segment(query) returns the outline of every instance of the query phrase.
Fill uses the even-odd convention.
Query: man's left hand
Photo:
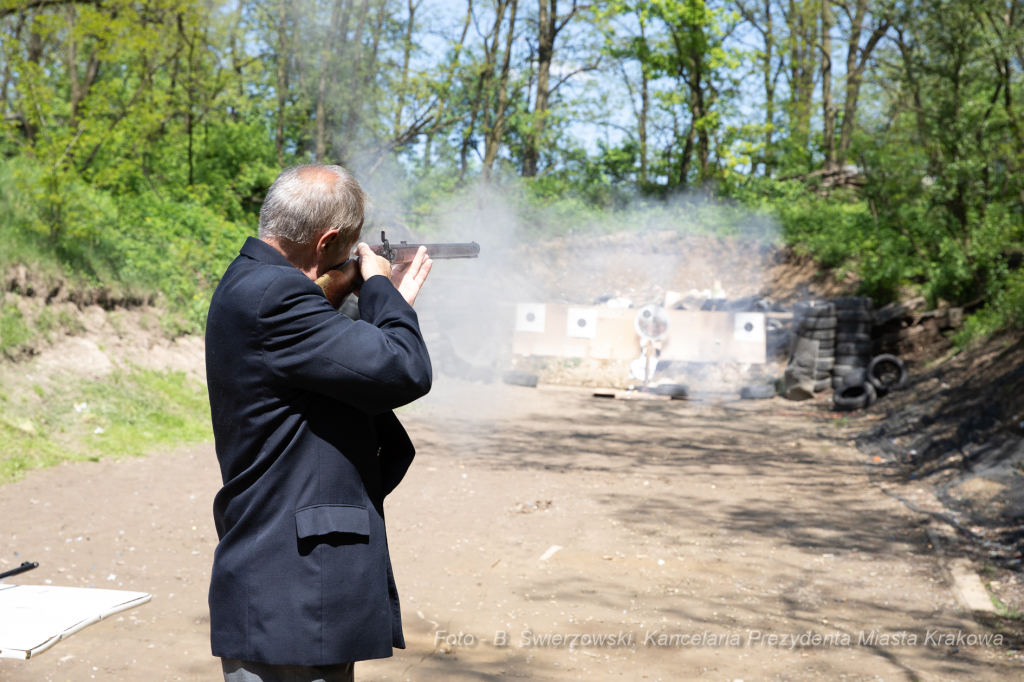
[[[432,261],[426,254],[426,247],[421,245],[411,263],[396,265],[392,271],[392,282],[411,307],[417,298],[419,292],[429,273],[432,266]]]

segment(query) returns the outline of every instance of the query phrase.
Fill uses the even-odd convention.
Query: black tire
[[[832,375],[831,370],[817,370],[815,374],[815,381],[827,380],[831,381]]]
[[[853,367],[845,365],[841,365],[837,364],[832,371],[833,376],[845,377],[858,368]]]
[[[819,339],[819,351],[823,351],[826,350],[834,353],[836,343],[835,339]]]
[[[834,305],[825,301],[815,301],[807,303],[796,303],[793,310],[795,319],[826,317],[835,317],[836,309]]]
[[[837,355],[871,355],[872,344],[868,342],[843,342],[838,344],[837,342],[835,351]]]
[[[650,388],[650,392],[659,395],[667,395],[679,399],[683,399],[689,397],[689,391],[687,385],[677,384],[661,384]]]
[[[833,376],[831,381],[833,389],[839,389],[843,385],[844,377],[840,376]]]
[[[867,368],[857,368],[844,376],[841,386],[852,386],[864,384],[867,380]]]
[[[838,320],[845,322],[874,323],[874,312],[870,310],[858,309],[853,309],[851,310],[839,310],[837,313]]]
[[[798,333],[805,331],[810,331],[831,329],[835,329],[838,323],[837,318],[833,317],[819,317],[815,318],[804,318],[799,321],[796,328]]]
[[[873,404],[876,397],[874,387],[869,383],[849,386],[844,386],[836,390],[833,397],[833,402],[837,410],[851,411],[865,408]]]
[[[819,345],[818,358],[835,358],[835,353],[834,349],[830,348],[823,348]]]
[[[750,400],[760,400],[771,399],[776,396],[776,390],[774,386],[764,385],[749,385],[741,388],[740,393],[741,399]]]
[[[828,358],[823,358],[819,357],[817,364],[817,370],[822,371],[830,371],[835,367],[836,362],[834,357]]]
[[[871,343],[871,337],[870,333],[862,333],[840,332],[837,331],[836,338],[836,343]]]
[[[864,322],[840,321],[837,325],[837,333],[844,334],[870,334],[873,327],[872,323]]]
[[[840,297],[833,300],[837,310],[850,309],[874,309],[874,300],[870,297]]]
[[[831,386],[831,378],[817,379],[814,386],[814,392],[819,393],[829,389]]]
[[[882,354],[873,358],[868,366],[867,379],[875,388],[886,391],[901,387],[907,382],[908,373],[904,362],[893,354]]]
[[[856,368],[864,368],[868,367],[871,361],[871,357],[868,355],[857,355],[853,356],[836,356],[836,366],[843,365]]]
[[[802,333],[798,333],[798,335],[808,339],[825,340],[834,340],[836,334],[835,329],[828,329],[824,330],[807,331]]]
[[[521,386],[534,388],[538,385],[539,376],[531,373],[515,370],[505,371],[502,377],[504,383],[511,385]]]

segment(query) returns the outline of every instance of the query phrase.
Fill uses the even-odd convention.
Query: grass
[[[990,594],[990,598],[999,616],[1011,620],[1021,621],[1024,620],[1024,612],[1008,606],[996,597]]]
[[[128,371],[115,371],[101,381],[79,380],[47,389],[37,385],[31,386],[35,397],[13,398],[6,393],[0,393],[0,484],[20,479],[29,471],[67,461],[96,460],[104,456],[120,457],[141,455],[153,449],[189,442],[208,441],[212,438],[207,394],[203,386],[182,373],[135,369]]]
[[[21,312],[15,304],[3,303],[0,306],[0,354],[9,354],[13,352],[22,344],[30,340],[34,334],[32,329],[27,325]]]

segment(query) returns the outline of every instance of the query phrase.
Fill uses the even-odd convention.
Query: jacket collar
[[[281,266],[293,267],[291,263],[281,254],[271,246],[254,237],[248,237],[242,248],[240,250],[240,254],[266,264]]]

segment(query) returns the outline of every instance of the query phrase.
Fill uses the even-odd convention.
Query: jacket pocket
[[[305,507],[296,511],[295,516],[297,537],[302,538],[325,535],[332,533],[346,533],[369,536],[369,517],[367,508],[362,506],[346,505],[323,504]]]

